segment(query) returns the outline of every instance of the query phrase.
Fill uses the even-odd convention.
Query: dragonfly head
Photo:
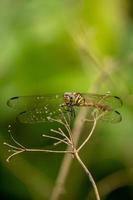
[[[64,103],[69,106],[79,106],[81,102],[82,99],[83,101],[83,98],[81,94],[80,93],[72,92],[65,92],[64,95]]]

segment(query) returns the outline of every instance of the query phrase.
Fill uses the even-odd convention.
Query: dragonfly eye
[[[70,95],[66,94],[64,94],[64,102],[68,104],[69,103],[71,98]]]

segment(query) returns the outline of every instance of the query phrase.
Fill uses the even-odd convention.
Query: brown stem
[[[93,178],[93,177],[90,172],[82,161],[80,157],[79,156],[78,152],[76,150],[74,154],[75,156],[75,157],[81,166],[83,168],[89,179],[92,184],[95,194],[96,200],[100,200],[100,198],[98,190],[95,182]]]
[[[80,146],[78,147],[77,151],[78,153],[89,140],[91,137],[93,133],[95,128],[96,128],[97,120],[95,118],[94,121],[93,126],[88,136]]]
[[[117,189],[128,185],[132,185],[133,183],[133,168],[128,168],[130,169],[122,169],[113,173],[114,174],[111,174],[105,177],[97,183],[100,193],[100,196],[103,198],[101,199],[105,199],[109,194]],[[87,197],[86,200],[89,200],[93,198],[92,190]]]

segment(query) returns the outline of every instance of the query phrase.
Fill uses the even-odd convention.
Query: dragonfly
[[[61,109],[64,114],[64,115],[70,113],[71,116],[75,117],[77,112],[78,112],[81,107],[85,107],[89,110],[88,111],[87,117],[90,119],[95,111],[97,111],[100,113],[104,113],[104,115],[100,118],[103,120],[109,122],[116,123],[121,121],[122,120],[122,116],[121,115],[116,109],[121,107],[123,103],[122,102],[122,101],[119,97],[110,95],[111,94],[102,94],[104,95],[88,93],[68,92],[63,93],[65,94],[57,94],[26,96],[19,96],[10,98],[7,102],[8,106],[15,109],[20,111],[18,112],[17,119],[22,123],[40,123],[49,121],[50,117],[55,119],[61,117]]]

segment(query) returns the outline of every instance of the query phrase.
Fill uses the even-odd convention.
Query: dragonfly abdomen
[[[103,111],[112,111],[112,108],[110,106],[101,104],[97,103],[99,104],[95,104],[93,105],[94,107],[99,109]]]
[[[83,104],[79,106],[91,107],[96,108],[103,111],[112,111],[112,108],[110,106],[98,103],[93,102],[89,102],[89,103],[86,102]]]

